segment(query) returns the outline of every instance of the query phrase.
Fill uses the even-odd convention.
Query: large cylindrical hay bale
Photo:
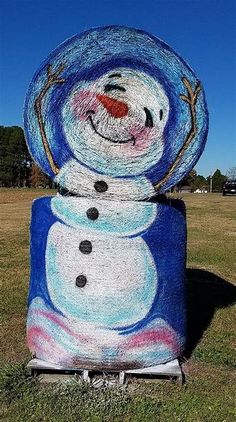
[[[27,330],[29,347],[32,354],[43,360],[68,367],[80,367],[124,369],[151,366],[171,360],[179,356],[183,347],[185,338],[185,297],[184,292],[186,231],[184,206],[182,201],[174,201],[165,203],[125,201],[110,201],[87,198],[59,197],[42,198],[35,201],[32,209],[31,232],[31,274]]]
[[[163,194],[188,174],[199,158],[205,145],[208,127],[208,116],[203,87],[190,67],[164,42],[143,31],[119,26],[111,26],[90,30],[67,40],[51,53],[34,76],[27,93],[24,113],[26,137],[30,152],[38,165],[58,184],[59,194],[55,197],[41,198],[33,203],[31,223],[31,272],[27,326],[29,348],[35,357],[69,368],[124,369],[154,366],[180,356],[185,340],[185,292],[186,230],[184,202],[167,199]]]

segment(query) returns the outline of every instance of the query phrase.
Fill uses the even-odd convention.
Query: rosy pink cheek
[[[87,117],[87,111],[92,110],[95,112],[97,111],[99,106],[99,102],[97,98],[95,93],[88,91],[78,91],[73,97],[71,101],[72,109],[74,113],[78,118],[82,119],[86,119]]]
[[[144,128],[136,127],[130,129],[130,133],[135,137],[135,145],[130,148],[128,153],[130,157],[137,156],[143,154],[144,151],[149,148],[150,144],[158,137],[158,130],[155,128]]]

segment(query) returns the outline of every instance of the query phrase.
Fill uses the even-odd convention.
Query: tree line
[[[190,171],[189,175],[182,180],[176,185],[175,190],[180,191],[182,191],[182,189],[187,188],[189,191],[194,192],[198,190],[201,191],[210,191],[210,184],[212,187],[212,192],[222,192],[224,183],[227,179],[228,178],[225,174],[224,176],[218,168],[213,174],[205,178],[204,176],[200,175],[197,174],[196,170],[194,170]]]
[[[53,183],[39,168],[33,161],[28,151],[23,130],[21,127],[17,126],[5,127],[0,125],[0,186],[3,187],[52,187]]]
[[[54,187],[53,183],[39,168],[33,161],[28,151],[23,130],[21,127],[17,126],[5,127],[0,125],[0,187],[38,187],[49,188]],[[192,192],[198,189],[203,190],[209,190],[210,183],[210,179],[212,176],[212,192],[221,192],[225,181],[228,178],[236,178],[236,166],[227,172],[227,175],[222,174],[220,170],[217,168],[213,175],[206,178],[202,175],[198,175],[196,171],[192,170],[187,177],[182,180],[176,187],[176,190],[181,190],[182,187],[187,186]]]

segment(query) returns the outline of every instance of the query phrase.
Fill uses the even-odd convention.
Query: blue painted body
[[[185,276],[186,242],[185,208],[182,201],[172,200],[170,205],[166,200],[162,203],[147,203],[142,205],[146,218],[138,208],[138,204],[133,203],[134,208],[139,214],[135,224],[131,215],[129,228],[128,212],[118,211],[118,222],[108,216],[104,226],[104,217],[102,222],[92,223],[86,227],[86,218],[83,208],[84,198],[62,198],[45,197],[35,200],[32,208],[31,231],[31,275],[29,295],[28,331],[33,326],[42,324],[41,329],[46,330],[47,336],[51,336],[61,347],[65,347],[63,338],[69,333],[60,333],[60,329],[50,320],[45,321],[45,317],[33,316],[35,312],[48,312],[69,323],[70,319],[77,320],[78,325],[84,323],[95,324],[96,320],[102,330],[108,333],[113,332],[125,341],[133,341],[134,336],[142,336],[154,330],[172,330],[175,337],[175,351],[163,347],[161,352],[147,346],[144,351],[141,345],[132,357],[135,362],[134,366],[150,366],[162,361],[169,360],[179,355],[184,343],[185,331]],[[140,238],[144,241],[152,255],[155,265],[151,272],[157,273],[157,280],[149,273],[140,274],[140,278],[145,277],[144,281],[146,292],[138,286],[134,292],[136,302],[144,305],[149,300],[149,307],[143,317],[139,320],[140,309],[137,309],[137,317],[134,323],[121,325],[110,319],[109,312],[97,303],[101,314],[96,314],[96,303],[99,299],[95,290],[91,306],[85,314],[79,303],[75,302],[75,311],[71,312],[74,304],[61,301],[63,297],[62,290],[58,290],[58,302],[62,306],[56,306],[50,295],[48,285],[50,275],[46,263],[47,257],[52,268],[56,261],[52,256],[48,257],[50,246],[50,233],[58,224],[63,226],[65,230],[84,231],[92,235],[93,230],[96,238],[100,237],[104,228],[107,236],[111,235],[115,245],[120,237],[134,241]],[[73,350],[72,355],[89,360],[115,364],[112,360],[110,354],[114,353],[115,363],[119,363],[118,350],[122,350],[123,364],[129,365],[129,357],[124,354],[124,346],[120,347],[115,338],[108,348],[104,339],[100,349],[94,357],[92,352],[84,356],[80,349],[80,343],[73,344],[75,335],[68,343]],[[67,360],[58,361],[56,357],[52,358],[53,353],[41,352],[36,350],[37,356],[46,360],[69,365]],[[129,297],[124,317],[132,316],[132,297]],[[96,200],[89,200],[89,206],[100,206]],[[119,305],[117,298],[112,296],[113,308]],[[143,223],[145,219],[150,222],[144,231]],[[152,293],[151,304],[147,295],[148,291]],[[156,217],[150,221],[151,212],[155,213]],[[76,208],[69,203],[76,200]],[[58,274],[52,284],[57,285]],[[122,317],[118,311],[117,315],[120,321]],[[160,347],[158,340],[155,347]],[[114,308],[113,317],[117,314]],[[108,295],[105,300],[110,301]],[[99,268],[95,269],[99,274]],[[79,248],[75,243],[74,247]]]

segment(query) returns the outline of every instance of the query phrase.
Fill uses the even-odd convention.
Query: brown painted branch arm
[[[41,137],[46,155],[48,159],[49,163],[54,174],[58,174],[59,170],[55,162],[48,142],[43,119],[42,112],[42,103],[45,96],[49,89],[55,84],[64,82],[64,79],[58,78],[59,74],[63,71],[64,65],[59,66],[53,74],[51,66],[50,64],[47,68],[47,80],[41,91],[35,101],[35,105],[34,106],[38,122]]]
[[[191,127],[183,145],[179,151],[174,161],[169,168],[165,176],[154,186],[155,190],[159,190],[162,185],[167,182],[175,170],[185,152],[191,143],[197,132],[196,117],[196,111],[195,107],[198,95],[201,90],[201,86],[198,82],[194,90],[193,89],[188,79],[184,77],[182,81],[185,86],[187,90],[187,96],[183,94],[180,95],[180,98],[188,104],[190,108],[191,122]]]

